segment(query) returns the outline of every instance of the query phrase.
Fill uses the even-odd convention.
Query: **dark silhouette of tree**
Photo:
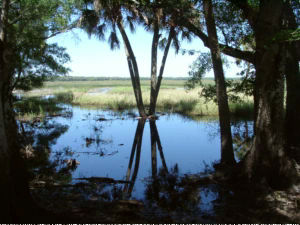
[[[286,51],[286,47],[275,37],[282,32],[284,23],[285,5],[284,1],[261,1],[251,6],[247,1],[236,1],[232,0],[231,2],[242,11],[243,15],[247,20],[254,32],[255,41],[256,45],[255,50],[255,59],[254,63],[256,71],[255,90],[258,105],[255,129],[255,136],[253,145],[251,150],[244,161],[245,170],[248,176],[252,180],[266,180],[272,187],[287,186],[297,181],[295,173],[296,173],[293,161],[289,156],[287,150],[284,132],[284,108],[283,104],[284,100],[284,76],[286,65],[286,56],[282,53]],[[293,134],[289,132],[288,136]]]
[[[28,62],[33,59],[32,53],[38,48],[43,51],[43,47],[47,38],[61,32],[65,24],[58,23],[60,22],[67,21],[60,17],[58,11],[63,12],[66,17],[68,16],[67,11],[61,11],[65,5],[61,5],[54,2],[36,1],[15,1],[3,0],[1,9],[0,30],[0,127],[0,138],[1,142],[0,149],[0,162],[1,166],[0,171],[0,184],[3,190],[1,197],[5,206],[1,213],[3,221],[8,223],[17,222],[32,221],[36,218],[45,215],[45,212],[34,203],[30,195],[28,185],[28,179],[23,160],[20,155],[21,144],[16,122],[15,117],[15,113],[12,106],[12,89],[14,85],[13,81],[14,77],[20,68],[19,65],[23,65],[22,69],[32,69],[32,71],[39,69],[38,64],[34,65],[30,64],[27,68],[23,62]],[[44,40],[35,42],[36,45],[29,45],[26,50],[22,43],[27,43],[30,35],[33,43],[34,38]],[[49,68],[46,63],[39,68]],[[57,63],[52,57],[52,63]],[[40,54],[40,59],[44,56]],[[25,57],[26,61],[22,61]]]
[[[241,26],[241,28],[249,28],[252,32],[249,33],[254,37],[249,39],[244,39],[246,44],[254,41],[253,51],[244,50],[241,45],[231,46],[230,43],[238,43],[242,38],[233,38],[234,42],[230,41],[224,43],[217,43],[222,53],[248,62],[253,64],[255,68],[254,101],[255,109],[255,138],[251,149],[249,153],[243,161],[244,171],[250,181],[265,180],[271,187],[288,186],[292,183],[297,182],[294,163],[290,153],[298,145],[296,140],[295,129],[298,118],[294,118],[299,107],[296,102],[291,98],[298,99],[297,95],[295,91],[298,86],[297,77],[299,67],[296,66],[296,58],[299,58],[299,51],[292,53],[291,48],[288,51],[287,45],[293,46],[294,50],[298,48],[299,36],[292,34],[297,33],[295,27],[295,4],[290,1],[267,0],[265,1],[228,0],[224,3],[229,3],[230,9],[240,18],[242,22],[246,22],[247,26]],[[201,22],[195,22],[195,18],[187,17],[182,12],[182,20],[177,22],[185,26],[203,41],[204,45],[211,48],[209,38],[202,30]],[[286,75],[288,85],[287,92],[287,117],[284,117],[284,75]],[[190,6],[200,13],[198,5],[191,2]],[[288,23],[291,30],[286,32]],[[289,60],[289,69],[287,66],[287,60]],[[287,132],[287,126],[292,128]],[[233,37],[235,37],[235,34],[228,33]],[[288,58],[286,52],[290,52]],[[293,80],[293,86],[289,80]],[[293,140],[297,144],[292,144]],[[292,125],[291,121],[296,123]],[[246,38],[247,35],[241,37]]]

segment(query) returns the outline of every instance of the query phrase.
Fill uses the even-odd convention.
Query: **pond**
[[[123,199],[133,199],[144,201],[153,202],[153,180],[160,180],[159,182],[164,183],[166,178],[176,183],[174,176],[180,177],[207,172],[215,162],[220,161],[220,146],[219,125],[217,119],[205,118],[192,118],[176,114],[170,114],[158,113],[158,119],[154,121],[143,121],[138,119],[137,111],[116,112],[97,109],[82,108],[77,106],[62,105],[67,113],[53,117],[49,117],[44,123],[25,125],[28,132],[31,128],[31,135],[34,149],[48,149],[50,162],[55,162],[56,171],[65,168],[67,164],[70,171],[63,182],[73,184],[94,180],[108,184],[98,192],[110,191],[110,196],[106,199],[111,200],[116,198]],[[249,121],[237,121],[231,126],[235,139],[236,159],[239,160],[241,149],[240,144],[243,140],[251,137],[253,123]],[[218,198],[217,193],[204,188],[196,194],[201,201],[196,201],[197,208],[203,213],[211,213],[213,209],[212,202]],[[158,198],[164,199],[163,194],[167,192],[161,190]],[[171,174],[172,179],[164,174]],[[40,172],[45,171],[39,168]]]

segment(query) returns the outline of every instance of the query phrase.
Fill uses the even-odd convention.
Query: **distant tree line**
[[[50,81],[96,81],[113,80],[130,80],[130,78],[124,77],[94,77],[76,76],[60,76],[58,77],[54,77],[47,80]],[[168,80],[184,80],[184,81],[188,80],[188,77],[166,77],[163,79]],[[144,77],[139,78],[142,80],[150,80],[150,78]],[[207,79],[209,79],[208,77]]]

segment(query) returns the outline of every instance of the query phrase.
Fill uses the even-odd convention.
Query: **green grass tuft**
[[[62,103],[70,103],[70,104],[72,103],[74,99],[74,95],[73,92],[69,91],[65,92],[63,92],[55,93],[54,96],[55,101]]]

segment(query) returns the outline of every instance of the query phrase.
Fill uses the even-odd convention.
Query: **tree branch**
[[[249,51],[245,51],[222,44],[219,43],[219,46],[222,53],[232,57],[247,61],[251,63],[254,63],[254,52]],[[190,22],[185,20],[184,22],[185,24],[184,25],[195,35],[201,39],[204,45],[205,46],[209,48],[210,48],[208,36],[199,28]]]

